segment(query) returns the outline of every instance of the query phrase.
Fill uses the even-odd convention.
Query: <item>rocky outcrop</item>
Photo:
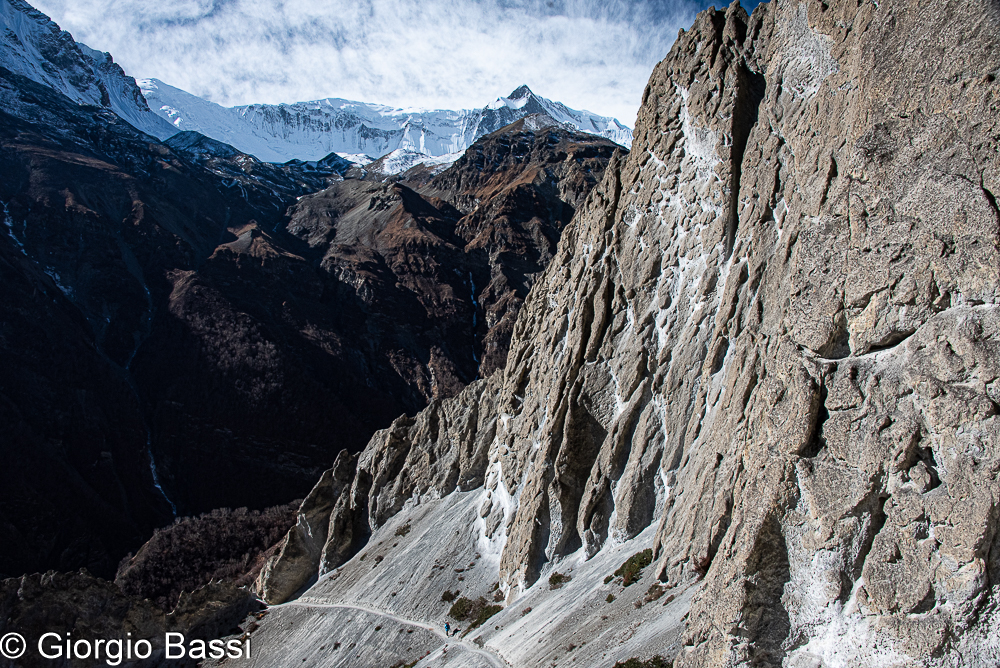
[[[438,462],[444,442],[487,455],[482,466],[451,453],[452,470],[484,486],[479,543],[501,550],[500,585],[510,603],[569,555],[591,556],[656,522],[655,563],[661,579],[672,585],[699,581],[676,666],[782,665],[989,665],[997,660],[998,571],[1000,312],[1000,216],[994,196],[1000,186],[997,156],[997,6],[987,2],[802,2],[771,0],[748,17],[739,5],[703,12],[656,68],[644,95],[631,155],[611,161],[604,179],[563,235],[557,252],[520,309],[504,371],[374,438],[361,458],[351,495],[352,507],[375,528],[429,488],[444,494],[457,487],[420,461]],[[435,426],[421,435],[410,424]]]
[[[296,524],[284,538],[276,555],[266,562],[257,580],[257,589],[264,600],[287,600],[311,583],[316,574],[316,567],[329,537],[330,518],[335,505],[351,482],[355,469],[357,457],[351,457],[345,449],[337,458],[332,469],[326,471],[300,507]]]

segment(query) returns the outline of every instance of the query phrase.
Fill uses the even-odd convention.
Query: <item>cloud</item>
[[[223,105],[288,102],[337,97],[401,106],[445,108],[477,108],[525,83],[540,95],[633,123],[645,84],[655,64],[666,55],[679,29],[689,27],[703,0],[174,0],[34,0],[36,6],[90,47],[110,52],[129,74],[138,77],[154,77]]]

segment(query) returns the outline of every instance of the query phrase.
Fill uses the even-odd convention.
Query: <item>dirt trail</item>
[[[448,636],[440,629],[433,625],[403,617],[367,606],[356,604],[337,604],[313,602],[307,599],[300,599],[287,603],[271,606],[272,609],[287,607],[301,607],[323,609],[352,609],[387,618],[403,624],[423,629],[431,632],[443,640],[444,644],[425,658],[432,659],[443,654],[449,645],[456,645],[470,652],[483,657],[493,668],[508,668],[510,664],[497,655],[457,636]]]

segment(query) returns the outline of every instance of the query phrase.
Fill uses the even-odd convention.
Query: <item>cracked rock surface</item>
[[[330,517],[327,558],[308,562],[313,573],[334,569],[359,550],[342,549],[349,529],[352,541],[423,499],[482,487],[478,544],[499,551],[499,584],[509,606],[566,558],[589,558],[656,525],[654,564],[661,580],[678,585],[698,581],[675,666],[995,665],[1000,657],[1000,482],[1000,239],[997,64],[1000,56],[1000,5],[984,1],[771,1],[748,15],[738,6],[703,12],[652,73],[628,157],[618,156],[562,237],[553,261],[534,285],[518,317],[504,370],[374,436]]]

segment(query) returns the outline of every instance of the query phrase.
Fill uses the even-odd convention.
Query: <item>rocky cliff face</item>
[[[772,0],[748,17],[739,6],[703,12],[655,70],[645,93],[631,154],[615,160],[559,243],[558,251],[520,309],[504,370],[376,435],[359,459],[353,481],[330,475],[321,482],[331,499],[307,521],[328,531],[325,547],[296,562],[278,556],[259,585],[266,596],[281,601],[318,574],[335,571],[312,590],[336,603],[338,573],[353,573],[368,534],[415,516],[422,503],[475,491],[479,518],[465,540],[498,557],[493,569],[508,606],[543,595],[544,575],[595,559],[654,530],[655,570],[661,582],[682,588],[697,583],[686,614],[675,666],[993,665],[1000,654],[996,633],[1000,570],[1000,393],[1000,241],[997,56],[1000,9],[992,2],[803,2]],[[498,626],[487,646],[504,657],[524,656],[517,639]]]

